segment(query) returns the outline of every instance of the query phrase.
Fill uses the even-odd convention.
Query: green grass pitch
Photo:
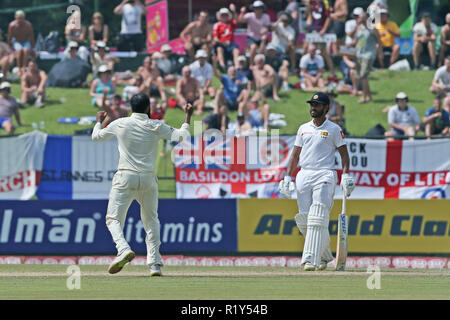
[[[146,266],[126,266],[120,273],[113,275],[107,274],[107,266],[81,266],[80,289],[69,290],[66,285],[69,275],[66,271],[68,266],[60,265],[0,265],[0,299],[84,299],[99,299],[194,300],[287,300],[322,299],[450,299],[450,270],[388,269],[381,269],[380,278],[381,289],[368,289],[367,282],[370,275],[363,269],[352,269],[342,272],[331,271],[305,272],[298,268],[280,267],[194,267],[184,266],[163,268],[163,277],[149,277],[149,272]]]

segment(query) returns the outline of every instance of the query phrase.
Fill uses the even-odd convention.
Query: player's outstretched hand
[[[347,173],[343,173],[341,179],[341,185],[340,183],[341,188],[348,198],[350,196],[355,187],[355,183],[353,177],[349,174]]]
[[[283,180],[280,181],[279,186],[279,191],[283,198],[291,198],[291,194],[295,191],[295,185],[290,176],[285,176]]]
[[[193,114],[194,108],[192,104],[190,103],[186,103],[184,109],[185,113],[190,116]]]
[[[107,114],[105,111],[101,111],[97,112],[96,118],[97,122],[98,122],[102,123],[105,118],[106,118]]]

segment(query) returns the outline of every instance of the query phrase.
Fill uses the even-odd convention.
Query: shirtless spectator
[[[3,75],[2,77],[6,77],[8,73],[11,66],[14,62],[15,58],[14,52],[6,42],[3,42],[3,33],[1,29],[0,30],[0,63],[1,69],[0,69]],[[2,79],[0,79],[1,83]]]
[[[441,45],[439,55],[439,66],[441,66],[444,64],[444,60],[446,56],[450,56],[450,13],[447,13],[446,17],[445,15],[445,20],[446,24],[442,27],[441,32]]]
[[[414,70],[418,70],[420,63],[420,57],[423,51],[428,51],[430,58],[431,62],[431,66],[433,69],[436,65],[436,54],[435,47],[437,35],[438,28],[431,20],[430,14],[427,12],[423,12],[421,16],[421,21],[415,24],[413,29],[414,35],[413,57],[414,63]]]
[[[35,40],[34,33],[32,25],[29,21],[25,19],[25,14],[23,10],[18,10],[15,14],[15,20],[9,24],[8,33],[8,45],[15,51],[17,60],[17,66],[19,69],[19,75],[24,75],[27,62],[32,51],[35,45]]]
[[[137,74],[133,79],[132,78],[130,84],[126,86],[123,90],[123,96],[126,102],[126,103],[130,103],[130,100],[133,95],[140,93],[145,89],[143,86],[143,79],[142,75]]]
[[[96,44],[95,51],[92,53],[90,58],[92,67],[93,78],[96,78],[98,75],[98,68],[102,65],[107,65],[109,69],[113,72],[114,72],[114,64],[119,62],[120,60],[119,58],[111,56],[112,55],[107,54],[107,52],[108,48],[107,48],[105,43],[99,40]]]
[[[230,124],[229,129],[233,131],[234,136],[239,137],[253,135],[254,133],[250,121],[245,119],[245,115],[242,113],[238,113],[237,117],[235,122]]]
[[[280,99],[278,95],[279,84],[279,80],[275,71],[271,66],[265,63],[265,57],[262,53],[255,56],[255,62],[252,68],[253,73],[255,80],[256,90],[259,91],[267,98],[272,97],[275,101],[279,101]]]
[[[194,61],[195,53],[201,49],[207,52],[208,56],[210,52],[212,39],[212,26],[208,22],[208,13],[205,9],[199,12],[198,20],[190,23],[186,26],[180,34],[180,38],[184,41],[185,49],[188,54],[190,59]]]
[[[34,103],[35,107],[42,108],[44,105],[42,101],[45,99],[45,91],[46,87],[47,77],[46,73],[42,70],[38,69],[37,63],[33,60],[28,61],[28,67],[26,72],[23,76],[21,81],[21,85],[22,95],[21,100],[24,104],[29,103]]]
[[[176,88],[176,96],[178,100],[178,105],[184,106],[188,103],[192,105],[197,108],[196,114],[198,115],[202,114],[205,101],[202,88],[197,80],[191,76],[191,70],[188,65],[182,68],[182,77],[177,81]]]
[[[437,70],[436,70],[430,89],[431,92],[435,94],[440,94],[444,95],[450,93],[450,55],[445,58],[444,65]]]
[[[0,85],[0,128],[3,128],[7,134],[12,134],[15,129],[12,120],[12,115],[14,115],[19,126],[22,125],[19,112],[19,108],[16,99],[10,96],[11,90],[11,85],[7,82],[2,82]]]
[[[234,43],[234,32],[237,27],[236,19],[233,18],[235,14],[235,8],[234,4],[230,4],[230,10],[227,8],[221,8],[217,14],[218,22],[214,24],[213,29],[213,40],[215,52],[217,54],[219,65],[222,71],[226,70],[226,62],[231,59],[233,60],[233,64],[237,67],[237,59],[239,55],[239,49],[236,43]]]
[[[145,88],[143,92],[150,96],[154,96],[156,95],[160,97],[165,102],[167,102],[167,97],[165,89],[164,81],[158,68],[155,61],[150,57],[146,57],[143,62],[143,66],[140,66],[137,71],[137,75],[141,75],[143,79],[143,85]]]
[[[250,64],[253,64],[254,58],[258,51],[261,47],[261,43],[267,41],[266,34],[270,29],[270,18],[268,14],[264,13],[265,7],[264,3],[258,0],[253,2],[252,7],[253,12],[246,13],[246,8],[245,6],[241,8],[240,13],[237,19],[238,23],[245,23],[247,26],[247,45],[249,48],[250,60]]]
[[[199,83],[204,95],[207,94],[213,99],[216,93],[215,89],[212,85],[213,71],[212,65],[206,60],[208,56],[206,50],[201,49],[196,52],[195,58],[198,59],[188,66],[191,70],[192,75]]]
[[[324,68],[324,60],[321,56],[316,54],[317,47],[313,44],[309,44],[307,54],[303,55],[300,61],[301,74],[304,80],[305,86],[304,91],[315,91],[323,89],[325,86],[325,82],[323,78]]]
[[[105,91],[103,95],[102,103],[104,111],[106,112],[106,116],[102,122],[102,128],[105,128],[109,124],[114,121],[120,118],[127,117],[132,108],[126,106],[122,104],[122,99],[120,95],[116,94],[111,98],[111,103],[107,103],[107,91]]]
[[[346,35],[345,30],[345,24],[348,13],[348,7],[347,0],[336,0],[330,14],[331,24],[332,22],[331,33],[336,34],[337,40],[336,42],[332,44],[333,48],[332,51],[336,54],[339,50],[340,46],[344,44]]]

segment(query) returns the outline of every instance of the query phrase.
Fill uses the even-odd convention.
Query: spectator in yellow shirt
[[[377,29],[380,36],[381,44],[377,46],[377,57],[381,68],[384,68],[384,52],[388,51],[391,53],[390,64],[391,65],[396,62],[399,56],[400,52],[400,46],[395,43],[395,38],[400,36],[399,28],[397,24],[393,21],[389,21],[389,12],[385,9],[380,9],[380,22],[376,26]]]

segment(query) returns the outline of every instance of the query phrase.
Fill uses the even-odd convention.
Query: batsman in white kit
[[[124,236],[123,229],[127,212],[132,201],[136,198],[141,208],[141,218],[146,235],[147,261],[151,276],[161,276],[162,259],[159,251],[160,243],[160,225],[158,217],[158,190],[157,179],[154,164],[158,148],[158,140],[163,139],[170,140],[176,137],[185,137],[189,135],[189,126],[193,108],[189,103],[185,108],[185,120],[180,129],[175,129],[158,120],[151,120],[148,116],[150,105],[149,97],[143,93],[132,96],[131,100],[132,116],[118,119],[110,123],[106,128],[102,129],[101,124],[107,114],[103,111],[97,112],[97,121],[92,134],[92,141],[103,141],[116,136],[118,141],[119,158],[118,169],[112,180],[112,187],[110,192],[106,218],[106,223],[116,245],[118,254],[109,267],[108,272],[112,274],[119,272],[125,264],[131,261],[135,256]]]
[[[324,270],[329,262],[334,259],[330,247],[330,241],[328,228],[330,212],[333,205],[333,199],[337,182],[337,174],[334,168],[336,148],[341,156],[343,172],[340,185],[345,195],[349,197],[355,186],[353,178],[348,172],[349,168],[349,156],[343,133],[340,127],[326,118],[330,102],[326,93],[318,92],[309,100],[311,121],[300,126],[296,138],[293,151],[288,164],[286,175],[279,185],[279,191],[283,197],[290,198],[293,191],[297,191],[298,212],[294,218],[300,231],[305,238],[301,264],[305,271]],[[292,176],[300,160],[301,169],[296,176],[294,185]]]

